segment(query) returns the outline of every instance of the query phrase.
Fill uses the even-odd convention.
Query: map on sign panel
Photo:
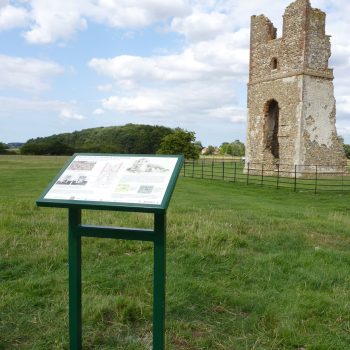
[[[160,205],[166,192],[170,180],[178,160],[176,157],[134,156],[99,156],[77,155],[55,182],[44,197],[45,200],[49,199],[66,200],[110,202],[144,204]]]

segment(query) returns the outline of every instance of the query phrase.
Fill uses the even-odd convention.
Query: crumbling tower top
[[[287,7],[283,16],[283,32],[280,38],[277,37],[277,30],[269,19],[263,15],[251,17],[251,39],[250,76],[249,83],[253,83],[259,81],[279,78],[285,76],[304,74],[333,79],[333,70],[328,68],[328,63],[331,52],[330,46],[330,36],[325,34],[325,24],[326,14],[321,10],[312,8],[309,0],[296,0]]]

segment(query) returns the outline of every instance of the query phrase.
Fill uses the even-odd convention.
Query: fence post
[[[234,162],[234,182],[236,182],[236,162]]]
[[[285,186],[280,187],[281,179],[281,170],[280,163],[277,163],[277,169],[272,170],[275,175],[277,171],[276,185],[276,189],[285,188],[292,188],[295,193],[298,189],[298,174],[304,174],[306,169],[299,170],[299,164],[294,164],[294,181],[293,180],[293,171],[283,170],[282,166],[282,173],[285,172],[289,174],[288,177],[290,179],[288,182],[282,182]],[[233,180],[230,172],[231,166],[225,166],[225,160],[221,158],[222,164],[222,173],[221,177],[223,181],[228,179],[229,181],[238,182],[244,181],[244,176],[242,180],[237,173],[241,168],[237,166],[237,162],[233,160]],[[199,162],[192,159],[192,178],[196,178],[196,166],[198,170],[197,178],[205,179],[206,173],[207,170],[207,178],[210,179],[210,163],[206,165],[206,160],[201,158],[201,165]],[[341,172],[332,172],[336,175],[337,181],[334,190],[343,192],[348,190],[349,186],[347,184],[347,166],[341,166]],[[312,173],[310,169],[306,174],[310,175],[309,180],[309,185],[312,186],[312,179],[314,182],[314,193],[317,194],[319,190],[319,181],[321,187],[320,191],[327,191],[322,186],[322,168],[320,172],[318,165],[315,165],[315,175],[314,179],[311,176]],[[250,162],[247,162],[245,170],[246,178],[246,184],[250,185],[250,171],[254,170],[258,171],[258,169],[250,166]],[[189,160],[183,162],[183,176],[191,177],[191,174],[187,174],[191,165]],[[265,186],[265,167],[264,163],[261,163],[261,176],[260,185]],[[214,179],[215,158],[212,158],[211,163],[211,179]],[[253,172],[253,184],[257,184],[254,180],[260,175]],[[216,169],[216,179],[220,179],[220,170]],[[228,176],[225,176],[225,170],[229,170]],[[301,178],[301,189],[303,189],[303,182]],[[220,168],[219,161],[217,161],[219,169]],[[204,168],[208,165],[208,169]],[[287,166],[287,164],[281,164]]]
[[[250,168],[250,164],[248,161],[247,166],[247,182],[246,182],[248,186],[249,182],[249,176]]]
[[[315,173],[315,195],[317,192],[317,188],[318,174],[318,167],[316,164]]]

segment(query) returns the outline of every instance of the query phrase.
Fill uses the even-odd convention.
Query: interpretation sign
[[[166,268],[166,211],[179,174],[183,163],[184,156],[129,155],[117,155],[75,154],[43,193],[37,201],[38,206],[69,208],[68,228],[69,286],[69,324],[70,350],[82,350],[82,310],[81,251],[81,237],[88,237],[144,241],[153,242],[154,247],[153,340],[153,350],[165,350],[165,290]],[[81,221],[82,216],[81,209],[124,211],[137,211],[154,214],[154,229],[148,229],[83,225]]]
[[[176,179],[182,163],[182,156],[122,155],[100,155],[76,154],[47,191],[40,199],[45,202],[57,201],[83,201],[92,202],[127,203],[135,205],[139,204],[144,205],[161,205],[168,190],[172,179]]]

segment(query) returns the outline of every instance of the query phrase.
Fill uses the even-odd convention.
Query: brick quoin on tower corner
[[[291,172],[295,164],[302,167],[312,165],[327,166],[328,171],[336,171],[336,166],[345,166],[346,160],[342,145],[337,136],[336,125],[336,102],[334,97],[333,70],[327,66],[331,53],[330,36],[325,34],[325,26],[326,14],[320,10],[312,8],[309,0],[296,0],[286,8],[283,18],[283,32],[281,37],[277,37],[277,30],[269,19],[263,15],[251,17],[250,64],[248,90],[248,110],[246,162],[264,164],[264,168],[273,172],[283,164],[286,172]]]

